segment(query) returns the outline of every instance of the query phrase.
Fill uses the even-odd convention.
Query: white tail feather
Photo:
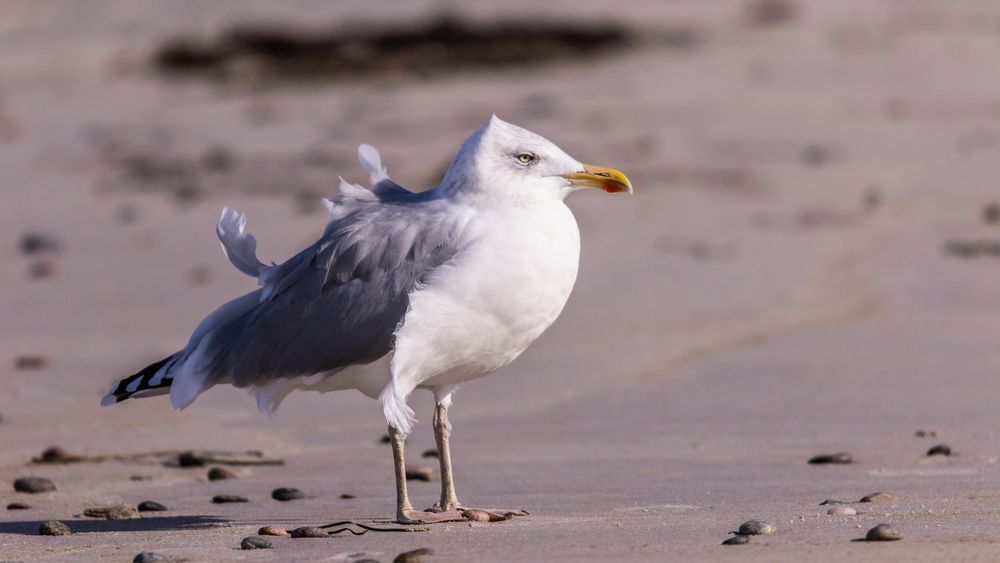
[[[358,149],[358,155],[359,161],[362,166],[369,174],[370,182],[373,187],[383,180],[389,179],[387,168],[382,166],[380,154],[376,148],[367,144],[361,144]]]
[[[410,433],[413,427],[416,422],[415,413],[408,405],[405,398],[401,396],[398,390],[391,380],[383,389],[379,396],[379,401],[382,406],[384,415],[389,425],[394,428],[405,437]]]
[[[246,221],[246,216],[229,207],[225,207],[217,223],[216,229],[224,254],[237,269],[252,277],[259,277],[263,264],[256,258],[256,241],[253,236],[244,232]]]

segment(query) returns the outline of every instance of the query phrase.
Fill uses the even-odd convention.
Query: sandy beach
[[[1000,6],[980,0],[931,1],[509,2],[499,5],[391,1],[358,6],[351,2],[38,2],[10,0],[0,10],[0,442],[0,501],[31,508],[0,511],[0,561],[127,561],[146,550],[178,560],[391,561],[400,553],[430,547],[426,561],[992,561],[999,558],[1000,435],[1000,192],[996,178],[1000,131]],[[413,189],[433,187],[461,141],[493,113],[548,137],[578,159],[624,170],[636,188],[632,198],[582,192],[568,200],[580,226],[583,248],[578,283],[559,321],[511,366],[461,387],[451,412],[457,488],[463,503],[526,509],[531,515],[503,522],[439,524],[425,532],[346,534],[317,539],[272,538],[273,549],[240,550],[240,542],[266,524],[287,528],[390,518],[394,504],[392,463],[378,404],[356,392],[291,395],[273,419],[262,415],[245,391],[217,386],[180,413],[161,398],[98,406],[111,383],[183,347],[196,323],[216,306],[256,287],[221,254],[213,228],[223,205],[246,212],[263,260],[283,261],[320,235],[326,216],[320,198],[336,194],[338,178],[366,180],[354,154],[360,142],[378,146],[394,180]],[[268,81],[268,67],[231,63],[223,76],[169,76],[151,63],[162,44],[180,38],[216,39],[236,25],[264,22],[304,30],[417,28],[447,11],[463,22],[568,22],[625,32],[623,44],[592,56],[411,74],[402,69],[306,82],[286,76]],[[64,464],[32,464],[51,445],[88,457],[196,450],[259,451],[284,465],[230,466],[237,478],[209,482],[207,469],[170,466],[173,455]],[[432,395],[418,391],[411,401],[420,422],[406,444],[411,463],[433,467]],[[127,520],[85,518],[87,507],[158,501],[170,509]],[[750,518],[770,522],[778,531],[739,546],[719,545]],[[12,482],[25,476],[49,477],[58,489],[40,494],[15,493]],[[880,522],[900,530],[901,542],[855,542]],[[440,482],[409,482],[415,504],[433,505]],[[851,464],[809,465],[810,457],[848,451]],[[67,522],[72,536],[38,536],[41,522]],[[307,498],[282,503],[271,499],[275,487],[297,487]],[[857,515],[827,515],[826,498],[849,502]],[[890,502],[856,503],[874,491],[892,493]],[[219,494],[245,495],[247,503],[213,504]],[[943,443],[953,455],[925,455]]]

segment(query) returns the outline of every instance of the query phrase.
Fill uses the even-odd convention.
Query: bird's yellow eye
[[[520,163],[524,164],[528,164],[536,160],[536,158],[533,154],[527,153],[522,153],[517,155],[517,159]]]

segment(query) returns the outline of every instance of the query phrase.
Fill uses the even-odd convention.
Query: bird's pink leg
[[[440,512],[423,511],[415,511],[408,498],[407,490],[404,451],[405,437],[393,427],[389,425],[389,432],[395,468],[396,492],[397,505],[396,510],[396,519],[399,524],[428,524],[446,522],[464,521],[468,520],[456,510],[452,510]]]

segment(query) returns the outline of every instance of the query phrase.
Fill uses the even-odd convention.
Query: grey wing
[[[274,379],[328,372],[378,359],[390,350],[394,333],[408,308],[410,292],[432,271],[457,253],[457,238],[464,225],[461,217],[442,209],[440,202],[427,201],[415,194],[411,203],[366,202],[348,199],[335,202],[339,216],[328,225],[323,238],[288,261],[261,274],[267,278],[259,304],[227,326],[215,341],[218,362],[209,385],[226,380],[239,387],[265,385]]]

